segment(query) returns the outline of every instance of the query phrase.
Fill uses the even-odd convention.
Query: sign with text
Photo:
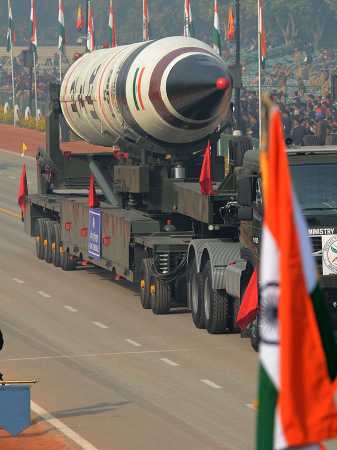
[[[88,253],[89,257],[96,259],[101,259],[101,242],[102,218],[102,214],[100,209],[94,208],[96,209],[89,209],[89,222],[88,245]]]

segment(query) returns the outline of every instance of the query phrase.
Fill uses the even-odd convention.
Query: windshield
[[[303,210],[309,210],[313,209],[322,210],[337,209],[337,164],[315,164],[313,165],[296,165],[290,166],[293,178],[293,184]]]

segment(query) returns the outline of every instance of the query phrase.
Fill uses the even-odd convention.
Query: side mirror
[[[241,221],[252,221],[253,219],[253,208],[248,206],[240,206],[238,209],[238,219]]]
[[[238,179],[238,202],[239,206],[247,206],[251,207],[253,203],[253,178],[250,176],[246,176]]]

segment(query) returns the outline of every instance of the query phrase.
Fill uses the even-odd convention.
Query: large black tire
[[[166,283],[156,277],[152,277],[151,281],[150,290],[150,299],[152,312],[157,315],[161,315],[168,314],[170,310],[171,300],[171,291],[169,283]]]
[[[193,262],[190,269],[188,274],[187,291],[189,297],[188,302],[191,307],[192,315],[192,319],[194,324],[196,328],[201,329],[205,329],[205,312],[203,300],[202,289],[203,286],[202,283],[203,280],[200,273],[198,275],[195,262]]]
[[[51,263],[52,261],[52,244],[55,240],[54,235],[54,221],[48,220],[46,223],[46,238],[47,244],[45,245],[44,252],[44,258],[47,263]]]
[[[205,266],[203,272],[203,292],[205,311],[205,326],[207,331],[211,334],[217,334],[229,332],[231,319],[228,297],[224,291],[220,290],[214,290],[212,287],[212,271],[210,262],[208,261]]]
[[[150,289],[151,277],[151,263],[150,258],[144,258],[141,263],[140,276],[140,294],[141,304],[144,309],[151,309]]]
[[[76,269],[76,261],[74,257],[67,252],[61,252],[61,266],[62,270],[67,271],[72,271]]]
[[[41,218],[37,220],[37,234],[36,238],[35,245],[36,254],[37,258],[41,260],[44,259],[44,241],[46,237],[46,220],[48,219],[42,218]]]
[[[61,241],[61,231],[60,224],[54,221],[53,226],[53,239],[54,237],[52,244],[52,262],[56,268],[61,266],[61,256],[60,249],[62,244]]]

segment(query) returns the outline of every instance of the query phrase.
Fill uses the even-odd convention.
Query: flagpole
[[[35,110],[36,126],[38,121],[37,110],[38,105],[37,92],[37,81],[36,64],[36,51],[37,50],[33,49],[33,56],[34,74],[34,80],[35,98]]]
[[[260,0],[258,0],[258,88],[259,110],[259,148],[261,148],[262,138],[262,96],[261,75],[261,44],[262,24],[261,9],[261,5]]]

